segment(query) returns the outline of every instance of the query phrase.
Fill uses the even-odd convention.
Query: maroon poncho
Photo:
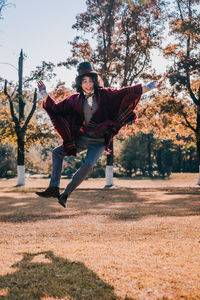
[[[119,89],[103,88],[99,88],[96,97],[98,108],[89,123],[87,127],[85,126],[83,110],[83,106],[84,96],[77,94],[73,94],[61,102],[57,103],[48,95],[46,102],[43,103],[43,107],[47,112],[56,130],[63,140],[64,149],[67,155],[71,155],[76,156],[76,150],[75,141],[82,133],[94,133],[97,135],[105,137],[105,144],[106,149],[114,135],[116,135],[122,126],[135,120],[136,116],[133,111],[141,97],[142,93],[142,85],[140,84],[133,86]]]

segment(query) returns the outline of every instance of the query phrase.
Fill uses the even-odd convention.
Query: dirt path
[[[148,181],[138,182],[117,180],[117,187],[110,189],[103,189],[104,180],[89,180],[70,196],[66,210],[59,206],[54,198],[43,200],[35,195],[34,190],[47,186],[47,180],[35,179],[29,179],[26,187],[14,187],[14,181],[0,181],[0,267],[0,299],[27,299],[131,299],[200,299],[200,188],[193,183],[198,175],[192,174],[184,177],[175,177],[168,182]]]

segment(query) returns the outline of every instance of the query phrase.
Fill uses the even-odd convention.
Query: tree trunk
[[[199,174],[198,183],[196,184],[200,185],[200,105],[198,105],[197,108],[197,124],[196,137],[197,153],[197,160],[199,168]],[[199,96],[200,94],[200,88],[199,90]]]
[[[200,187],[200,132],[197,137],[197,159],[199,168],[199,172],[198,183],[197,183]]]
[[[152,142],[151,137],[152,136],[148,135],[148,142],[147,146],[148,156],[148,173],[150,174],[148,174],[151,179],[152,177],[152,165],[151,154]]]
[[[18,91],[19,111],[19,128],[17,131],[17,141],[18,147],[17,164],[18,180],[17,185],[20,186],[24,186],[25,184],[25,175],[24,156],[24,133],[22,129],[20,128],[21,126],[21,122],[24,121],[24,108],[25,104],[23,100],[22,88],[23,80],[23,51],[21,50],[19,59],[18,64]]]
[[[182,170],[182,151],[180,146],[179,145],[177,150],[178,154],[178,170],[176,171],[181,172]]]
[[[127,174],[130,179],[132,176],[132,169],[129,169],[128,172],[128,174]]]
[[[113,178],[113,156],[114,158],[113,151],[113,140],[110,144],[109,149],[110,147],[111,153],[108,155],[107,156],[106,174],[106,183],[105,187],[110,187],[114,185]]]
[[[24,134],[20,132],[18,135],[17,143],[18,147],[17,160],[17,173],[18,179],[17,186],[24,186],[25,184],[25,173],[24,156]]]

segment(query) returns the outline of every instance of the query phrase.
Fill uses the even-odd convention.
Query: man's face
[[[86,94],[89,94],[93,92],[94,88],[94,83],[92,79],[88,76],[84,76],[82,80],[82,82],[81,86],[83,90]]]

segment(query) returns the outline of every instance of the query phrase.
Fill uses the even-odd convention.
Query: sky
[[[24,75],[29,75],[30,71],[35,69],[35,67],[40,65],[43,60],[52,62],[56,64],[61,61],[64,61],[70,54],[70,46],[67,42],[72,41],[77,34],[77,31],[72,29],[72,25],[76,22],[76,15],[86,10],[85,0],[76,0],[72,1],[62,0],[9,0],[16,5],[6,9],[3,14],[3,20],[0,20],[0,77],[6,78],[9,80],[17,81],[17,72],[15,68],[5,63],[9,63],[16,67],[17,67],[20,50],[22,49],[27,56],[26,60],[24,62]],[[76,75],[76,70],[69,71],[64,67],[58,67],[55,71],[58,75],[58,79],[65,80],[66,86],[71,88],[71,85]]]
[[[3,13],[3,20],[0,20],[0,77],[17,82],[17,67],[19,54],[21,49],[27,56],[24,62],[24,75],[27,76],[35,67],[40,65],[43,60],[52,62],[56,64],[61,61],[65,61],[70,54],[70,47],[69,42],[79,33],[71,27],[76,21],[76,16],[80,13],[86,11],[86,7],[85,0],[75,0],[71,1],[65,0],[9,0],[16,5],[6,9]],[[72,84],[77,73],[75,69],[68,70],[64,67],[56,67],[55,72],[58,76],[47,85],[49,89],[53,88],[59,80],[65,81],[67,88],[71,89]],[[166,65],[165,61],[155,53],[153,59],[153,64],[159,72],[164,72]]]

